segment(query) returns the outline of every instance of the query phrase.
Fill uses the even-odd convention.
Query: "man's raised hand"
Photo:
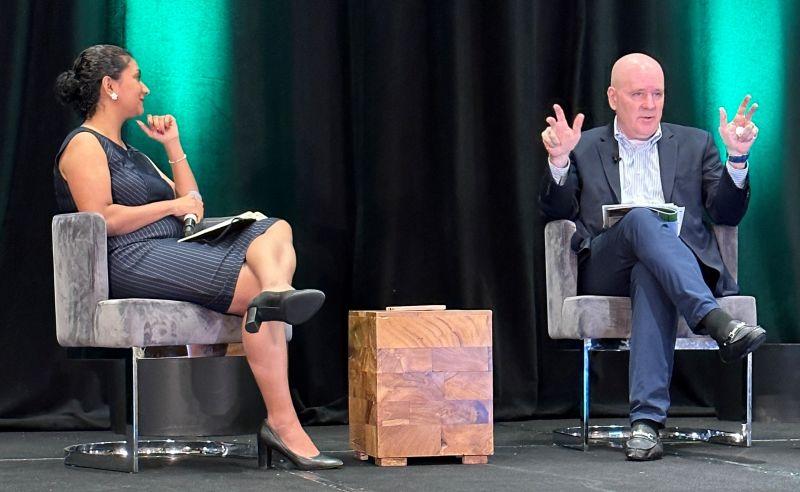
[[[740,105],[736,114],[731,122],[727,122],[727,114],[724,107],[719,107],[720,121],[719,132],[729,155],[743,155],[748,154],[751,147],[758,134],[758,128],[752,120],[754,114],[759,107],[755,102],[747,111],[747,107],[751,99],[751,95],[746,95]]]
[[[584,115],[580,113],[576,116],[572,125],[570,126],[561,107],[557,103],[553,107],[556,117],[547,117],[546,120],[549,126],[541,133],[543,143],[549,155],[550,163],[558,167],[564,167],[568,165],[570,152],[574,149],[581,137],[581,130],[584,119]]]

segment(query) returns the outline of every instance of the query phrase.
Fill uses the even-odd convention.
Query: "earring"
[[[110,95],[111,99],[114,101],[118,100],[118,94],[115,92],[111,92]]]

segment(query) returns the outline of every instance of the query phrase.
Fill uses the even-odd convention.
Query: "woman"
[[[112,45],[95,45],[81,52],[71,69],[57,78],[57,94],[63,103],[70,105],[84,118],[83,124],[68,135],[56,157],[54,172],[56,196],[60,212],[99,212],[107,223],[110,296],[170,299],[197,303],[215,311],[246,317],[242,338],[247,358],[269,413],[258,432],[259,467],[271,466],[272,450],[278,451],[303,470],[341,467],[342,461],[321,454],[301,427],[290,397],[287,374],[288,357],[283,325],[305,323],[322,305],[325,294],[316,290],[294,290],[291,284],[296,262],[290,226],[284,221],[272,218],[258,221],[212,245],[193,242],[176,242],[182,236],[184,215],[203,216],[203,205],[188,159],[181,146],[177,121],[172,115],[147,115],[147,123],[134,120],[146,135],[164,146],[172,171],[174,182],[159,171],[148,157],[126,144],[120,135],[124,121],[143,114],[143,101],[150,91],[142,81],[138,64],[126,50]]]

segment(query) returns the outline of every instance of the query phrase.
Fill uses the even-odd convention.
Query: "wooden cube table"
[[[463,464],[487,463],[489,455],[493,454],[493,403],[491,310],[439,310],[435,311],[351,311],[349,315],[348,358],[349,382],[349,425],[350,445],[360,459],[365,460],[372,456],[378,466],[405,466],[408,457],[461,456]]]

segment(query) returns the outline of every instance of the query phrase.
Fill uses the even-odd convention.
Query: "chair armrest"
[[[713,225],[713,230],[716,238],[723,262],[735,281],[738,281],[738,228],[735,226],[717,225]]]
[[[548,223],[545,227],[545,265],[547,300],[548,322],[548,330],[550,334],[559,332],[562,319],[562,307],[565,298],[577,295],[577,256],[572,250],[570,245],[571,239],[576,230],[574,222],[567,220],[559,220]]]
[[[93,331],[93,323],[97,302],[108,299],[107,235],[105,219],[98,213],[72,213],[54,216],[52,225],[55,307],[56,326],[58,343],[64,346],[81,346],[83,340],[90,339]]]

